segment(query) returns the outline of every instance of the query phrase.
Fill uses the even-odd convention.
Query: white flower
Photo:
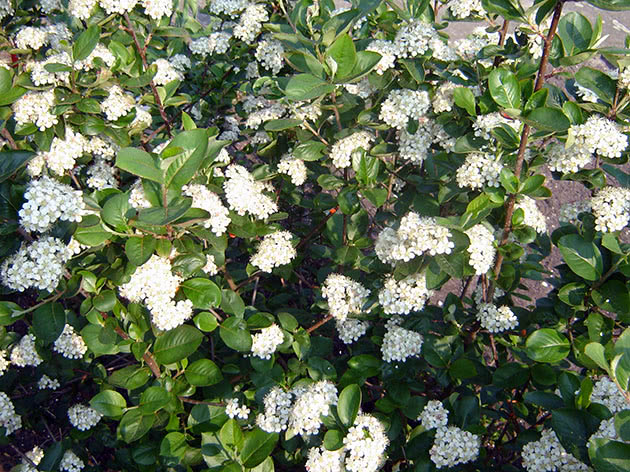
[[[19,367],[31,366],[35,367],[42,363],[43,359],[39,355],[35,346],[35,336],[32,334],[26,334],[21,339],[19,343],[13,347],[10,357],[11,363]]]
[[[117,85],[114,85],[109,88],[109,94],[107,98],[101,102],[101,109],[109,121],[115,121],[127,114],[135,107],[135,99],[129,94],[125,92]]]
[[[426,279],[424,273],[419,273],[407,277],[398,281],[392,276],[388,277],[385,282],[383,287],[379,293],[379,302],[383,308],[386,314],[406,314],[422,310],[426,302],[431,296],[434,293],[426,288]]]
[[[377,91],[370,83],[368,77],[363,77],[359,82],[355,83],[349,83],[343,84],[344,89],[350,93],[358,96],[366,100],[371,95]]]
[[[0,376],[2,376],[8,368],[10,364],[10,362],[8,358],[7,360],[7,351],[5,350],[0,350]]]
[[[14,14],[14,10],[10,0],[1,0],[0,3],[0,21],[4,19],[5,17],[10,16]]]
[[[621,88],[626,89],[630,89],[630,67],[625,66],[622,71],[620,71],[618,79],[618,86]]]
[[[70,72],[66,71],[50,72],[45,67],[50,64],[62,64],[71,67],[72,65],[72,60],[69,54],[65,51],[60,53],[52,55],[41,61],[29,62],[26,66],[27,71],[30,71],[31,80],[36,86],[53,85],[57,86],[63,83],[69,82]]]
[[[437,428],[441,428],[446,426],[448,422],[448,410],[446,410],[441,402],[437,400],[430,400],[426,405],[418,418],[421,422],[422,426],[427,430]]]
[[[71,424],[78,429],[82,431],[85,431],[90,429],[98,423],[102,417],[100,413],[88,406],[80,404],[75,404],[68,409],[68,416]]]
[[[556,142],[551,145],[549,152],[548,163],[550,170],[565,173],[574,173],[586,167],[592,160],[592,153],[583,147],[577,145],[573,145],[566,147],[564,143]]]
[[[161,58],[156,60],[153,64],[157,65],[157,73],[153,78],[153,82],[157,85],[165,85],[175,80],[182,81],[184,75],[167,60]]]
[[[250,263],[254,266],[258,267],[261,271],[269,273],[272,272],[273,268],[288,264],[296,257],[296,251],[292,244],[292,234],[286,231],[277,231],[277,232],[266,235],[258,247],[257,251],[251,258]]]
[[[608,186],[600,190],[590,201],[595,219],[595,229],[604,232],[612,232],[621,230],[627,225],[630,219],[630,189]]]
[[[21,417],[15,413],[15,409],[13,404],[7,394],[3,392],[0,392],[0,426],[6,428],[6,434],[9,435],[22,427]]]
[[[539,440],[527,443],[523,448],[522,455],[523,465],[528,472],[553,472],[560,471],[564,472],[575,471],[590,471],[589,467],[579,461],[571,454],[566,451],[559,441],[554,431],[550,430],[544,429]]]
[[[80,335],[76,333],[73,327],[69,324],[65,324],[63,331],[54,343],[53,350],[59,353],[69,359],[80,359],[87,351],[87,346]]]
[[[591,202],[590,200],[582,200],[564,204],[561,206],[558,217],[560,223],[564,222],[574,224],[578,222],[578,215],[585,212],[590,213],[592,209]]]
[[[428,92],[405,89],[400,90],[392,90],[389,94],[387,99],[382,103],[379,118],[392,127],[400,129],[406,128],[410,119],[420,120],[426,113],[430,105],[430,101]]]
[[[437,33],[433,26],[418,19],[416,19],[411,22],[404,25],[397,33],[394,42],[396,52],[398,57],[404,58],[421,56],[430,49],[432,41],[437,38]]]
[[[596,153],[602,156],[612,158],[619,158],[628,146],[628,137],[621,130],[620,126],[614,122],[602,116],[594,115],[588,118],[587,122],[581,125],[575,125],[570,128],[569,134],[574,136],[576,146],[583,148],[591,153]]]
[[[479,27],[474,29],[472,34],[465,38],[458,39],[454,44],[454,49],[458,55],[467,60],[475,59],[478,53],[485,47],[492,44],[498,44],[499,34],[498,32],[490,33],[486,32],[484,27]],[[481,64],[491,64],[491,61],[485,60]]]
[[[262,329],[259,333],[254,334],[252,337],[252,344],[251,351],[253,355],[263,359],[270,359],[272,354],[276,351],[277,347],[283,343],[284,339],[284,334],[281,328],[274,323],[270,326]]]
[[[338,318],[335,320],[339,337],[344,344],[351,344],[356,341],[365,334],[369,326],[369,323],[355,318],[347,318],[342,321]]]
[[[228,400],[227,399],[225,411],[229,418],[236,418],[244,420],[248,419],[250,413],[250,409],[244,405],[240,406],[238,399],[233,398]]]
[[[99,43],[89,55],[86,59],[75,64],[75,66],[80,67],[87,71],[91,70],[94,66],[94,60],[98,58],[103,61],[106,67],[112,67],[116,61],[116,57],[109,51],[105,45]]]
[[[44,177],[30,182],[24,195],[25,202],[19,212],[19,222],[24,229],[30,232],[44,232],[51,228],[58,220],[73,222],[78,222],[82,219],[85,209],[82,192],[73,190],[70,186],[60,183],[48,177]]]
[[[29,49],[37,50],[49,43],[48,32],[45,27],[24,26],[20,28],[15,37],[15,44],[17,48],[26,50]]]
[[[345,460],[345,466],[348,472],[376,472],[381,468],[385,461],[385,451],[389,443],[383,424],[376,418],[371,415],[362,413],[357,416],[353,425],[349,429],[348,434],[344,437],[343,441],[345,449],[348,455]]]
[[[18,99],[13,105],[14,117],[18,125],[22,126],[29,123],[33,123],[42,131],[55,125],[58,123],[58,116],[51,114],[51,109],[54,105],[55,101],[54,90],[51,89],[41,92],[30,91]]]
[[[208,37],[202,37],[194,40],[188,45],[192,53],[201,55],[202,57],[206,57],[207,55],[220,54],[227,52],[230,46],[229,43],[231,36],[229,33],[221,31],[211,33]]]
[[[493,333],[498,333],[507,330],[514,329],[518,324],[518,319],[509,307],[504,305],[500,307],[490,303],[483,303],[478,306],[477,318],[480,322],[482,327]]]
[[[75,161],[83,155],[88,145],[88,140],[80,133],[74,131],[68,126],[65,131],[65,138],[63,139],[56,137],[53,140],[49,151],[45,152],[39,152],[37,157],[39,158],[37,162],[28,165],[28,171],[31,176],[39,176],[42,172],[44,165],[57,175],[62,176],[68,171],[73,169],[75,165]],[[64,185],[63,187],[71,188]]]
[[[305,467],[308,472],[345,472],[344,464],[345,452],[344,448],[341,448],[335,451],[329,451],[323,448],[314,447],[309,449],[307,462],[306,462]]]
[[[147,15],[156,21],[158,21],[164,16],[170,17],[172,13],[173,9],[173,0],[142,0],[142,5],[144,8]]]
[[[183,195],[190,196],[193,200],[192,207],[202,209],[208,212],[211,216],[202,224],[206,228],[212,228],[212,232],[218,236],[220,236],[226,232],[227,228],[231,221],[229,217],[229,211],[223,204],[218,196],[203,185],[197,184],[192,184],[183,186],[182,191]]]
[[[365,150],[369,150],[369,144],[374,140],[374,136],[368,132],[364,131],[360,131],[344,138],[338,141],[333,145],[330,153],[334,166],[338,168],[345,168],[351,165],[353,152],[361,148]]]
[[[28,451],[25,455],[35,466],[39,465],[45,454],[43,449],[36,445],[32,450]],[[37,472],[37,469],[29,462],[25,459],[23,459],[19,467],[13,469],[17,472]]]
[[[419,356],[423,342],[423,336],[419,333],[397,326],[401,321],[399,317],[394,317],[387,322],[385,326],[387,330],[383,338],[381,349],[383,361],[388,362],[397,361],[404,362],[410,357]]]
[[[494,246],[494,234],[482,224],[477,224],[465,231],[470,241],[467,250],[469,254],[469,264],[474,268],[477,275],[482,275],[488,272],[494,261],[496,254],[496,249]]]
[[[479,436],[478,436],[454,426],[448,427],[441,427],[437,429],[434,443],[430,450],[431,461],[435,464],[437,468],[448,467],[452,467],[456,465],[474,461],[478,456],[481,443]]]
[[[263,4],[250,4],[241,15],[238,23],[234,28],[234,36],[251,45],[262,29],[262,23],[263,23],[269,20],[269,16]]]
[[[526,196],[522,196],[520,201],[515,204],[515,209],[522,209],[524,212],[524,224],[535,229],[537,233],[541,234],[546,232],[546,218],[542,212],[538,208],[536,202],[533,198]]]
[[[312,384],[307,387],[301,387],[291,390],[296,398],[289,414],[288,429],[293,432],[302,436],[317,434],[322,423],[320,417],[327,416],[330,412],[330,406],[337,404],[338,397],[336,388],[332,382],[326,380],[322,380]]]
[[[62,471],[69,472],[80,472],[85,466],[82,460],[71,450],[66,450],[63,456],[59,466]]]
[[[451,233],[447,228],[439,225],[433,217],[425,217],[411,211],[401,219],[398,230],[387,227],[379,234],[375,246],[375,251],[378,257],[382,262],[391,264],[397,261],[408,261],[427,252],[431,255],[442,254],[449,254],[454,247],[454,243],[450,241]]]
[[[218,272],[218,268],[215,262],[214,256],[212,255],[207,255],[206,258],[206,264],[201,270],[207,274],[211,276],[215,276]]]
[[[257,47],[255,53],[256,60],[266,69],[272,72],[273,75],[278,75],[284,64],[284,48],[281,42],[273,39],[269,36],[266,36],[257,42]]]
[[[61,240],[49,236],[45,236],[27,246],[22,246],[18,252],[5,260],[0,269],[0,279],[4,285],[14,290],[23,291],[32,287],[51,292],[55,289],[63,275],[64,265],[74,254]]]
[[[477,116],[473,125],[474,133],[475,136],[480,137],[486,140],[490,140],[492,138],[491,131],[496,128],[500,127],[502,125],[506,125],[517,131],[519,130],[520,124],[518,120],[513,120],[506,118],[498,112]]]
[[[594,384],[591,396],[591,402],[601,404],[607,407],[613,415],[621,411],[629,408],[629,406],[623,395],[615,383],[611,381],[609,377],[603,377]]]
[[[306,181],[307,173],[307,168],[303,161],[295,157],[291,154],[285,154],[278,164],[278,172],[290,176],[292,183],[296,186],[300,186]]]
[[[248,0],[211,0],[209,3],[209,9],[212,14],[217,15],[225,15],[230,16],[234,18],[238,17],[238,13],[247,7],[249,3]]]
[[[121,15],[132,10],[138,2],[138,0],[99,0],[100,6],[109,14],[117,13]]]
[[[227,167],[225,174],[226,180],[223,185],[227,201],[230,209],[242,216],[248,213],[257,218],[264,219],[276,212],[278,208],[275,202],[262,192],[270,190],[270,185],[263,182],[256,181],[250,173],[242,166],[233,164]]]
[[[44,374],[39,380],[38,383],[38,388],[39,390],[50,389],[55,390],[60,387],[60,383],[57,379],[51,378]]]
[[[322,288],[322,294],[323,298],[327,299],[330,313],[334,318],[344,321],[351,314],[358,314],[362,312],[362,308],[370,293],[370,291],[357,282],[342,274],[332,273],[326,279]]]
[[[98,2],[98,0],[69,0],[68,11],[70,15],[75,17],[81,20],[87,20],[91,16],[95,6]]]
[[[286,392],[276,385],[267,393],[263,400],[264,406],[264,413],[257,416],[256,422],[259,427],[263,430],[270,433],[274,432],[278,433],[286,429],[290,412],[292,397],[292,393]]]
[[[398,52],[398,48],[391,41],[378,39],[370,42],[366,49],[366,50],[375,52],[381,55],[381,58],[374,68],[377,74],[382,75],[389,69],[393,68],[395,66],[396,56]]]
[[[289,104],[291,116],[296,119],[304,121],[316,121],[322,113],[319,103],[311,103],[307,101],[300,101]],[[301,126],[304,127],[303,123]]]
[[[459,0],[455,1],[449,1],[448,6],[454,17],[459,19],[463,19],[467,18],[472,15],[477,15],[482,16],[485,12],[481,0]]]
[[[94,163],[87,170],[88,178],[86,182],[89,187],[98,190],[106,188],[117,188],[117,183],[116,176],[117,168],[109,164],[105,159],[97,158]]]
[[[147,199],[143,189],[141,180],[138,178],[130,188],[129,202],[132,207],[136,209],[148,208],[151,207],[151,202]]]

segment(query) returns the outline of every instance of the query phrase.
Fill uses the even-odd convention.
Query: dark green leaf
[[[246,434],[240,456],[241,462],[245,467],[252,468],[263,462],[272,452],[278,440],[278,433],[267,433],[258,428],[257,428]]]
[[[470,116],[476,116],[476,101],[474,95],[470,89],[466,87],[459,87],[454,90],[453,95],[454,101],[457,106],[466,110]]]
[[[131,263],[139,267],[149,260],[155,250],[157,245],[157,240],[152,236],[149,235],[141,237],[130,237],[125,244],[125,253]]]
[[[361,406],[362,393],[360,387],[355,384],[351,384],[344,388],[344,389],[339,396],[337,407],[337,411],[340,419],[346,427],[350,427],[354,422]]]
[[[568,12],[563,15],[558,24],[557,33],[562,42],[566,56],[572,56],[582,52],[590,47],[593,31],[590,23],[586,17],[579,13],[575,12]]]
[[[221,304],[221,289],[213,282],[204,278],[193,278],[182,283],[181,286],[187,298],[192,301],[194,307],[202,309],[208,309],[216,307]]]
[[[521,115],[521,119],[526,123],[538,130],[547,131],[558,131],[556,132],[566,131],[571,125],[569,120],[560,108],[542,107]]]
[[[214,362],[208,359],[199,359],[188,366],[185,371],[186,378],[191,385],[201,387],[213,385],[224,379],[220,370]]]
[[[599,70],[588,67],[583,67],[575,74],[575,79],[578,84],[594,92],[597,97],[606,103],[611,104],[616,92],[616,83],[610,76]]]
[[[157,362],[161,364],[171,364],[181,360],[189,356],[195,352],[201,343],[204,337],[202,333],[194,327],[187,325],[181,325],[158,336],[155,343],[153,351]]]
[[[127,147],[119,150],[116,160],[116,166],[121,169],[135,175],[161,184],[164,180],[163,173],[152,155],[140,149]]]
[[[347,34],[343,34],[337,38],[333,44],[326,50],[326,61],[333,71],[333,76],[339,79],[342,79],[350,75],[354,68],[356,63],[356,51],[354,43],[351,37]]]
[[[130,443],[135,441],[146,435],[153,425],[155,417],[154,415],[145,415],[138,409],[133,409],[126,412],[123,416],[118,426],[118,433],[126,443]]]
[[[627,472],[630,468],[630,444],[603,438],[592,438],[589,443],[588,454],[597,472]],[[589,3],[593,3],[591,0]]]
[[[18,170],[27,164],[35,155],[35,153],[28,151],[10,151],[8,152],[0,152],[0,183],[8,179]],[[2,67],[0,70],[4,70]]]
[[[50,344],[56,340],[62,332],[66,323],[66,316],[64,308],[60,303],[47,303],[33,312],[33,330],[36,337],[46,345]]]
[[[99,41],[100,37],[100,27],[95,24],[91,24],[86,30],[81,33],[76,41],[73,45],[73,57],[74,61],[81,61],[87,58],[95,48]]]
[[[285,91],[287,97],[293,100],[300,101],[309,100],[320,97],[335,90],[335,86],[315,76],[308,74],[299,74],[292,77],[288,82]]]
[[[247,328],[247,323],[243,320],[236,317],[230,317],[221,324],[219,333],[221,338],[228,347],[237,351],[243,352],[247,352],[251,350],[252,340],[251,336]]]
[[[566,358],[570,351],[570,344],[566,337],[555,330],[548,328],[544,328],[536,331],[529,336],[526,342],[527,355],[534,360],[539,362],[554,363]]]
[[[493,70],[490,75],[488,80],[488,84],[491,95],[495,102],[500,106],[504,108],[510,108],[519,109],[521,105],[521,93],[519,83],[515,75],[509,71],[505,69],[498,68]]]
[[[589,438],[597,429],[599,422],[597,418],[584,411],[570,408],[563,408],[552,411],[551,425],[560,442],[568,452],[583,462],[588,462],[588,456],[586,444]]]
[[[561,237],[558,241],[558,247],[566,263],[573,272],[586,280],[595,281],[601,276],[603,268],[602,256],[597,246],[593,243],[585,240],[580,236],[576,234],[570,234]]]
[[[125,399],[121,394],[113,390],[103,390],[92,398],[90,401],[90,406],[104,416],[113,417],[118,417],[122,415],[124,410],[127,406]]]

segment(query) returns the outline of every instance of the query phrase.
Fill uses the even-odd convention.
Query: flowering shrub
[[[194,0],[48,0],[39,2],[0,0],[0,283],[0,446],[15,471],[307,470],[313,472],[399,470],[630,471],[630,245],[621,237],[630,220],[630,177],[619,166],[629,161],[630,61],[625,48],[601,48],[601,18],[592,23],[580,13],[563,13],[564,0],[542,0],[527,8],[515,0],[386,2],[359,0],[339,9],[331,1],[211,0],[203,7]],[[542,212],[550,180],[579,182],[591,196],[562,208],[559,227]],[[443,30],[448,21],[479,20],[471,35],[453,42]],[[596,7],[613,10],[630,9],[629,0],[589,0]],[[583,63],[601,53],[614,68],[602,71]],[[542,262],[553,252],[561,260],[552,279]],[[529,298],[527,288],[548,284],[547,294]]]

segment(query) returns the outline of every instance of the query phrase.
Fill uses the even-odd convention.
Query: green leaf
[[[84,244],[91,247],[100,245],[106,241],[111,237],[111,233],[105,230],[102,224],[100,223],[97,225],[86,227],[78,227],[73,236],[79,243]]]
[[[589,438],[597,429],[600,420],[583,410],[578,410],[571,408],[560,408],[552,412],[551,425],[560,442],[569,453],[583,462],[588,462],[588,456],[586,444]]]
[[[97,295],[93,297],[92,301],[94,308],[102,312],[109,312],[113,309],[117,302],[117,298],[115,293],[111,290],[104,290]]]
[[[387,199],[387,195],[388,193],[386,189],[378,188],[366,188],[360,190],[361,194],[371,202],[375,207],[379,208],[384,204]]]
[[[95,48],[99,41],[100,37],[100,26],[93,24],[81,33],[72,48],[74,61],[81,61],[87,58]]]
[[[28,151],[10,151],[8,152],[0,152],[0,183],[8,179],[17,171],[28,163],[35,155],[35,153]],[[6,69],[0,68],[1,71]]]
[[[170,399],[169,393],[162,387],[156,386],[150,386],[142,394],[140,398],[140,408],[144,414],[150,415],[155,413],[169,403]]]
[[[122,395],[114,390],[104,390],[93,397],[90,401],[90,406],[103,415],[109,417],[118,417],[122,415],[124,410],[127,406],[126,401]]]
[[[229,348],[242,352],[247,352],[251,350],[252,338],[247,328],[247,323],[242,319],[235,317],[230,317],[221,324],[219,333],[222,340]]]
[[[125,244],[125,253],[131,263],[139,267],[149,260],[155,250],[157,245],[157,240],[152,236],[149,235],[141,237],[130,237]]]
[[[123,231],[128,228],[128,221],[136,212],[129,202],[129,196],[125,193],[120,193],[112,196],[105,203],[101,212],[102,220],[110,226],[120,231]]]
[[[583,67],[575,74],[575,79],[578,84],[592,91],[599,99],[608,104],[612,104],[612,100],[614,99],[616,92],[616,82],[610,76],[599,70],[588,67]]]
[[[465,109],[470,116],[476,116],[476,102],[475,97],[473,93],[469,88],[465,87],[458,87],[453,91],[453,96],[455,104],[461,108]]]
[[[534,360],[539,362],[552,363],[558,362],[567,357],[570,351],[570,344],[566,337],[555,330],[548,328],[544,328],[536,331],[529,336],[526,342],[527,355]]]
[[[221,289],[213,282],[204,278],[194,278],[183,282],[180,286],[183,290],[186,296],[193,304],[194,308],[207,309],[218,307],[221,303]]]
[[[499,68],[493,70],[490,75],[488,80],[488,84],[491,96],[498,105],[504,108],[512,108],[519,109],[521,105],[521,93],[519,83],[515,75],[506,69]]]
[[[533,93],[527,101],[524,109],[525,113],[537,108],[543,107],[546,105],[549,92],[548,88],[543,88]]]
[[[508,167],[504,167],[501,171],[500,176],[500,180],[503,187],[507,192],[512,193],[517,193],[519,185],[519,182],[517,178],[514,174]]]
[[[557,34],[562,41],[566,56],[572,56],[581,53],[590,47],[593,31],[589,20],[581,14],[576,12],[568,12],[563,15],[558,23]]]
[[[37,339],[47,345],[53,342],[59,337],[63,330],[66,323],[66,316],[64,308],[60,303],[47,303],[34,311],[33,316],[33,331]]]
[[[174,431],[167,434],[163,439],[160,445],[160,456],[168,457],[183,458],[189,445],[186,442],[186,435],[183,433]]]
[[[534,192],[544,185],[546,178],[544,175],[536,174],[538,175],[533,175],[527,178],[525,182],[520,185],[519,192],[525,194],[530,194]]]
[[[615,415],[614,424],[615,422],[615,429],[621,440],[626,441],[630,441],[630,409],[626,409],[619,412]]]
[[[162,171],[151,154],[139,149],[127,147],[121,149],[118,153],[116,160],[116,166],[121,169],[140,177],[159,183],[163,183],[164,179]]]
[[[630,294],[627,289],[625,284],[622,281],[615,279],[608,280],[601,286],[591,294],[593,299],[599,307],[605,310],[614,312],[618,315],[626,315],[630,314]]]
[[[10,91],[12,86],[12,76],[10,71],[7,68],[3,67],[0,70],[0,95],[3,95]],[[1,160],[0,163],[1,165]]]
[[[138,409],[131,409],[124,414],[118,426],[117,432],[127,444],[135,441],[146,435],[153,425],[155,417],[154,415],[145,415]]]
[[[224,448],[225,449],[229,448],[237,450],[241,447],[243,440],[243,434],[240,427],[235,419],[228,419],[221,429],[219,433],[219,437]]]
[[[573,272],[586,280],[595,281],[602,275],[603,267],[602,256],[597,246],[593,243],[585,240],[578,234],[570,234],[561,237],[558,241],[558,247],[566,263]]]
[[[252,468],[263,462],[272,452],[277,442],[279,437],[277,433],[267,433],[258,428],[246,434],[240,456],[241,462],[245,467]]]
[[[235,315],[238,317],[243,317],[245,310],[245,305],[241,297],[235,292],[231,290],[226,289],[222,290],[221,305],[221,309],[226,313]]]
[[[276,131],[281,131],[294,128],[298,126],[303,123],[303,120],[293,119],[278,119],[274,120],[270,120],[264,124],[264,130],[273,132]]]
[[[168,331],[158,336],[155,343],[153,351],[157,362],[161,364],[171,364],[179,361],[189,356],[195,352],[203,340],[203,334],[197,329],[189,325],[181,325],[176,328]]]
[[[630,10],[630,0],[587,0],[587,2],[603,10],[618,11]]]
[[[165,151],[179,147],[185,150],[171,162],[166,171],[164,179],[164,185],[169,189],[174,188],[179,189],[183,186],[189,183],[194,174],[198,171],[205,157],[208,145],[208,132],[204,129],[195,129],[180,133],[173,139],[165,149]]]
[[[299,101],[309,100],[323,96],[334,91],[335,86],[317,77],[310,74],[299,74],[294,76],[289,80],[285,89],[285,95],[292,100]]]
[[[160,207],[143,209],[138,212],[138,220],[148,224],[161,226],[166,225],[177,220],[185,214],[190,208],[192,204],[192,199],[188,198],[179,198],[169,204],[169,206],[165,208]]]
[[[185,371],[186,378],[191,385],[201,387],[213,385],[223,380],[223,376],[220,370],[214,362],[208,359],[199,359],[188,366]]]
[[[354,383],[344,388],[339,397],[337,408],[338,415],[343,424],[347,427],[352,426],[358,414],[361,405],[362,395],[360,387]]]
[[[79,111],[86,113],[93,114],[97,114],[101,113],[101,108],[99,102],[95,99],[89,98],[85,98],[76,103],[76,105]]]
[[[147,69],[144,74],[137,77],[133,77],[123,78],[120,79],[121,85],[125,88],[137,88],[144,87],[150,84],[153,78],[157,73],[157,64],[151,64]]]
[[[523,18],[522,9],[518,3],[516,6],[512,0],[482,0],[482,4],[485,11],[497,14],[508,20],[522,20]]]
[[[323,445],[326,450],[331,451],[339,450],[343,446],[343,442],[344,434],[342,431],[335,429],[331,429],[326,432],[324,438]]]
[[[196,327],[205,332],[211,332],[215,330],[218,325],[216,318],[212,314],[208,312],[202,312],[195,316],[193,320]]]
[[[356,49],[352,39],[347,33],[338,37],[326,52],[326,60],[333,71],[333,76],[339,79],[342,79],[350,75],[354,68],[356,63]]]
[[[630,445],[622,442],[601,438],[595,438],[590,440],[589,445],[588,454],[594,467],[597,472],[627,472],[630,468]],[[593,3],[591,0],[589,3]]]
[[[605,171],[616,179],[622,187],[630,188],[630,174],[627,174],[617,167],[613,166],[609,164],[603,164],[602,167]]]
[[[605,355],[605,350],[603,346],[598,343],[593,342],[586,345],[585,350],[585,354],[592,360],[600,367],[606,371],[609,371],[609,365]]]
[[[526,123],[538,130],[545,131],[555,131],[557,132],[566,131],[571,125],[570,121],[560,108],[542,107],[521,115],[521,119]]]
[[[420,61],[412,59],[406,59],[400,61],[411,76],[418,84],[424,82],[425,72]]]
[[[356,62],[354,67],[349,76],[345,78],[346,82],[352,81],[354,82],[368,74],[379,62],[382,56],[378,53],[373,51],[358,51],[356,55]]]
[[[326,149],[326,145],[318,141],[311,140],[300,144],[294,148],[293,153],[294,157],[306,161],[315,161],[320,159],[323,155],[323,153]]]

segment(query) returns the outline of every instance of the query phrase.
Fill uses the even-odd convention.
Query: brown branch
[[[3,128],[0,132],[1,135],[6,139],[8,143],[10,148],[13,150],[18,150],[18,148],[12,136],[9,131],[5,128]]]
[[[301,240],[296,246],[296,250],[301,248],[305,244],[316,234],[321,230],[321,229],[327,222],[337,211],[338,207],[329,210],[328,214],[324,218],[318,225],[314,228],[305,236]]]
[[[534,91],[535,92],[541,89],[544,83],[545,71],[547,66],[552,43],[555,35],[562,11],[564,0],[559,0],[555,7],[552,22],[548,34],[546,38],[543,52],[535,84]],[[511,223],[516,199],[516,194],[510,194],[506,207],[504,225],[502,237],[499,246],[501,247],[506,245],[513,227]],[[524,124],[514,170],[514,174],[519,180],[527,146],[528,137],[531,129],[529,125]],[[499,276],[501,269],[504,257],[502,253],[498,251],[497,257],[494,268],[494,279],[489,285],[486,295],[486,299],[491,301],[494,293],[495,283]]]
[[[148,352],[145,352],[142,357],[147,365],[151,370],[153,374],[156,378],[160,378],[161,374],[160,369],[152,354]],[[115,329],[116,333],[124,339],[126,340],[131,339],[120,327],[116,326]]]
[[[500,31],[499,44],[497,45],[502,46],[503,46],[505,42],[507,35],[508,28],[509,24],[509,20],[505,19],[502,27]],[[494,61],[493,66],[496,67],[500,64],[502,60],[502,56],[496,55]]]
[[[187,403],[204,405],[217,406],[225,406],[225,404],[221,402],[212,402],[196,400],[181,396],[177,397],[183,402]]]
[[[139,52],[145,71],[148,69],[148,65],[146,57],[146,46],[141,46],[127,12],[123,14],[124,17],[127,24],[127,28],[125,28],[131,35],[137,50]],[[169,136],[172,137],[170,122],[158,93],[157,88],[153,80],[151,80],[149,84],[151,88],[155,101]]]
[[[316,323],[306,330],[306,332],[310,334],[312,332],[321,326],[329,321],[333,318],[333,316],[329,314],[324,318]]]

